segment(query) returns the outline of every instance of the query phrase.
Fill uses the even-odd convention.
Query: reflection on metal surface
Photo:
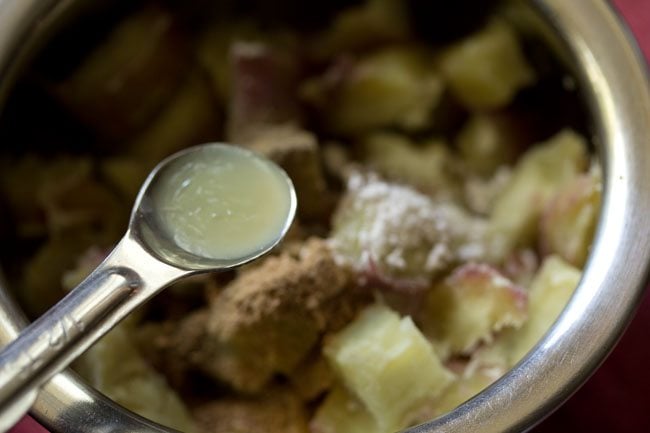
[[[645,66],[623,26],[605,0],[531,0],[532,5],[546,24],[546,34],[552,29],[580,80],[579,84],[591,107],[595,136],[604,166],[605,184],[603,212],[592,255],[575,296],[549,334],[519,365],[486,391],[445,416],[409,430],[410,433],[430,433],[435,431],[490,433],[527,430],[546,416],[583,383],[609,352],[629,321],[645,287],[650,259],[650,228],[637,217],[650,212],[650,194],[635,193],[638,188],[650,184],[650,152],[645,148],[650,132],[650,93]],[[32,413],[52,431],[71,433],[94,431],[125,431],[143,433],[167,431],[119,407],[85,385],[73,373],[63,373],[52,380],[40,395]],[[6,72],[21,39],[35,31],[37,18],[64,0],[0,0],[0,90],[10,85]],[[4,342],[15,333],[21,317],[0,292],[0,342]]]

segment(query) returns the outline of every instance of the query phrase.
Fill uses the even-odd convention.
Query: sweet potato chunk
[[[432,403],[432,410],[428,413],[426,418],[422,418],[416,421],[422,422],[448,412],[454,409],[461,404],[473,397],[493,383],[502,375],[507,371],[507,370],[483,368],[478,369],[466,369],[454,383],[437,399]]]
[[[220,22],[219,25],[207,27],[198,38],[196,49],[197,61],[205,71],[210,79],[212,91],[223,105],[227,106],[236,92],[244,89],[236,89],[236,83],[245,84],[241,79],[235,76],[240,73],[244,73],[247,78],[253,72],[253,79],[260,80],[262,85],[265,79],[272,79],[276,71],[276,66],[282,67],[282,60],[276,65],[272,57],[293,56],[298,49],[298,38],[294,33],[278,28],[271,29],[267,28],[261,29],[253,21],[245,19],[241,20],[231,19]],[[241,70],[238,61],[237,57],[241,54],[245,57],[251,56],[258,57],[257,66],[265,64],[272,69],[265,68]],[[238,51],[237,45],[241,46],[260,47],[257,52]],[[278,77],[283,80],[286,78]]]
[[[267,127],[282,124],[298,122],[300,115],[295,87],[298,75],[298,59],[290,51],[258,42],[243,42],[239,41],[232,44],[230,53],[232,72],[232,80],[228,111],[227,137],[233,143],[244,144],[261,135]]]
[[[127,323],[123,323],[108,333],[81,357],[77,362],[77,370],[90,384],[115,401],[140,415],[167,426],[189,433],[197,431],[188,411],[176,393],[170,388],[165,379],[148,365],[129,336],[131,332]]]
[[[225,398],[207,403],[195,409],[193,413],[201,433],[250,433],[254,432],[277,433],[307,433],[307,417],[303,406],[298,398],[288,390],[282,389],[273,389],[263,393],[259,396],[253,398],[237,397]]]
[[[466,165],[474,174],[484,177],[489,177],[495,174],[498,169],[502,167],[512,165],[518,156],[528,143],[528,138],[525,131],[525,127],[521,125],[524,119],[518,118],[511,114],[503,113],[496,114],[476,113],[466,122],[456,138],[456,144]]]
[[[366,179],[357,174],[350,179],[347,193],[334,216],[331,242],[338,259],[351,267],[363,277],[394,285],[415,286],[426,285],[430,277],[448,266],[453,257],[449,245],[446,216],[443,212],[436,208],[429,198],[405,186],[384,182],[372,177]]]
[[[373,418],[380,431],[395,430],[404,427],[404,418],[408,411],[424,399],[438,395],[453,380],[453,375],[444,368],[431,345],[413,323],[410,317],[400,318],[398,314],[382,305],[374,305],[367,308],[351,323],[327,341],[323,349],[327,358],[348,390],[360,401]]]
[[[495,365],[510,368],[522,359],[539,341],[559,316],[561,312],[568,302],[579,282],[581,275],[580,270],[572,266],[556,255],[551,255],[546,258],[535,275],[529,289],[528,306],[528,320],[518,329],[505,329],[495,340],[493,344],[483,347],[473,355],[477,365]]]
[[[215,140],[220,135],[223,119],[218,111],[212,94],[205,78],[198,71],[190,73],[159,113],[140,133],[134,136],[127,146],[130,154],[146,162],[148,167],[152,167],[162,159],[183,148]]]
[[[0,181],[0,189],[17,224],[18,235],[25,237],[37,237],[46,234],[54,235],[71,230],[92,228],[97,234],[98,243],[113,242],[126,229],[126,217],[115,217],[122,213],[124,203],[120,202],[110,189],[95,179],[93,172],[93,163],[90,158],[82,157],[62,156],[48,160],[44,158],[27,156],[19,159],[8,159],[0,162],[0,169],[3,175]]]
[[[479,343],[490,343],[495,333],[505,328],[519,328],[527,319],[527,294],[523,289],[517,286],[489,265],[468,263],[458,268],[442,283],[430,291],[425,311],[422,319],[424,332],[432,337],[439,345],[456,354],[470,354]]]
[[[529,309],[527,322],[519,329],[510,333],[508,345],[511,352],[511,364],[513,365],[526,355],[548,330],[558,317],[568,302],[579,282],[581,275],[580,270],[570,265],[557,256],[549,256],[544,261],[533,281],[529,291]]]
[[[116,157],[114,158],[107,158],[100,162],[100,169],[102,177],[108,185],[118,192],[119,195],[129,203],[133,203],[141,187],[149,172],[149,163],[144,162],[132,157]]]
[[[567,130],[559,133],[546,142],[541,143],[527,152],[516,165],[511,178],[495,201],[490,218],[497,237],[501,237],[502,246],[494,249],[500,249],[505,258],[517,246],[526,247],[535,244],[539,221],[545,205],[556,193],[570,183],[588,167],[588,151],[584,138],[572,131]]]
[[[116,142],[126,139],[146,125],[171,98],[186,76],[190,63],[185,41],[175,24],[171,13],[157,5],[151,3],[125,19],[108,35],[105,41],[86,58],[70,77],[57,86],[56,93],[65,105],[87,124],[100,133]]]
[[[406,186],[382,181],[373,176],[353,175],[348,182],[348,190],[334,215],[331,242],[338,260],[358,273],[360,285],[377,286],[412,292],[428,288],[431,279],[450,267],[455,261],[483,260],[492,254],[487,247],[488,226],[486,221],[474,217],[451,203],[436,201]]]
[[[377,424],[375,420],[361,402],[342,386],[338,386],[329,393],[323,402],[318,408],[310,424],[310,433],[392,433],[391,429],[381,429]]]
[[[318,142],[315,135],[291,125],[267,127],[263,133],[249,141],[246,146],[274,161],[284,169],[292,180],[294,184],[298,201],[298,214],[301,219],[306,220],[324,219],[329,213],[333,206],[333,198],[327,188],[320,159]]]
[[[361,144],[364,151],[364,159],[370,167],[389,179],[411,185],[429,195],[441,198],[453,198],[456,187],[452,168],[455,162],[446,144],[441,141],[431,141],[416,144],[410,141],[405,135],[381,132],[373,134],[365,138]]]
[[[569,263],[575,266],[582,267],[586,261],[594,234],[600,208],[601,190],[601,180],[599,174],[591,173],[577,178],[570,184],[562,190],[549,202],[544,211],[541,220],[540,244],[542,252],[546,254],[558,254]]]
[[[320,109],[328,127],[339,134],[358,135],[376,128],[396,126],[410,131],[424,129],[441,98],[444,87],[442,81],[433,68],[432,60],[428,54],[416,49],[388,48],[368,55],[352,65],[341,77],[337,86],[333,86],[328,81],[328,74],[307,82],[302,93]]]
[[[409,36],[409,27],[407,15],[402,0],[367,0],[362,4],[350,7],[338,13],[328,30],[317,37],[312,45],[310,53],[320,58],[327,58],[342,52],[361,52],[381,44],[387,44],[405,41]]]
[[[502,21],[493,21],[482,30],[449,48],[443,56],[441,67],[445,77],[454,95],[467,107],[474,110],[488,110],[502,107],[511,102],[518,90],[534,82],[534,73],[532,69],[527,63],[513,30]]]
[[[62,274],[65,270],[73,268],[77,259],[93,242],[93,235],[85,230],[66,233],[66,236],[56,236],[44,243],[38,250],[24,265],[22,279],[17,295],[29,314],[33,316],[39,316],[58,301],[65,293],[61,283]]]

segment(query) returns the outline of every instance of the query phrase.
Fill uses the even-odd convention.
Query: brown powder
[[[275,374],[291,375],[293,371],[314,348],[324,333],[341,328],[352,319],[368,295],[351,290],[350,277],[347,271],[337,265],[326,242],[318,238],[311,238],[297,250],[265,258],[260,264],[246,268],[219,292],[212,292],[209,308],[196,312],[179,322],[171,322],[141,334],[144,345],[159,368],[175,381],[180,381],[188,370],[197,369],[241,392],[256,393],[263,389]]]

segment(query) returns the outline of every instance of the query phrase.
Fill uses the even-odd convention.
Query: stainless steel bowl
[[[572,394],[594,371],[609,353],[629,322],[645,288],[650,266],[650,226],[643,218],[650,210],[650,195],[646,190],[650,182],[650,91],[645,63],[625,28],[606,0],[531,0],[518,4],[517,20],[528,31],[533,31],[546,40],[575,74],[590,111],[593,135],[603,164],[605,182],[603,207],[594,245],[581,282],[573,298],[551,330],[523,361],[490,388],[447,415],[407,431],[414,433],[441,431],[490,433],[527,430],[549,414]],[[65,372],[54,378],[42,391],[31,414],[53,432],[162,432],[169,431],[123,409],[86,385],[73,372]],[[0,0],[0,103],[21,66],[47,36],[79,2],[68,0]],[[0,345],[10,340],[26,322],[19,308],[0,285]]]

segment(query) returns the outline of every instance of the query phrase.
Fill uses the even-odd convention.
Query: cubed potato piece
[[[308,429],[306,413],[301,401],[290,391],[282,388],[273,388],[255,397],[228,397],[203,404],[194,410],[193,414],[202,433],[251,433],[255,432],[274,433],[307,433]]]
[[[233,74],[235,70],[232,57],[233,45],[237,43],[263,44],[268,48],[272,46],[275,50],[292,53],[296,51],[298,43],[295,33],[287,32],[276,29],[265,29],[261,30],[252,21],[244,19],[240,21],[232,20],[222,21],[217,25],[210,25],[198,38],[196,49],[196,56],[199,63],[209,76],[212,89],[221,105],[226,105],[230,99],[233,91]]]
[[[446,268],[453,259],[447,231],[447,215],[433,204],[429,198],[405,186],[385,182],[371,176],[354,175],[348,181],[348,192],[340,203],[334,216],[331,243],[338,260],[349,266],[360,275],[360,283],[380,284],[406,288],[427,287],[431,277]]]
[[[0,170],[3,175],[0,179],[0,191],[4,197],[16,226],[17,235],[23,237],[37,237],[92,226],[101,242],[112,241],[126,229],[126,217],[120,217],[123,204],[109,189],[94,178],[92,160],[87,157],[62,156],[48,159],[30,156],[17,159],[12,158],[0,161]]]
[[[469,354],[481,343],[490,343],[493,339],[494,334],[505,328],[519,328],[527,319],[527,293],[489,265],[469,263],[459,267],[440,284],[430,291],[422,319],[424,332],[434,340],[441,347],[455,354]]]
[[[220,136],[223,121],[217,109],[211,92],[206,81],[202,75],[196,72],[190,74],[175,94],[171,96],[167,104],[163,107],[158,116],[149,123],[145,129],[131,139],[127,145],[129,154],[145,162],[148,167],[156,164],[162,159],[179,150],[186,147],[212,141]]]
[[[199,36],[196,48],[196,56],[199,63],[206,72],[209,78],[212,90],[221,104],[225,105],[230,98],[232,83],[232,73],[230,51],[233,42],[237,40],[244,41],[255,40],[259,37],[253,26],[247,22],[236,22],[231,21],[218,24],[220,25],[211,26]]]
[[[362,143],[364,154],[364,160],[371,167],[389,179],[406,183],[430,195],[442,198],[450,198],[453,194],[455,186],[451,167],[456,162],[449,151],[449,147],[442,141],[431,141],[417,145],[413,143],[404,135],[393,133],[375,133],[365,138]]]
[[[392,429],[381,429],[377,424],[375,420],[361,402],[342,386],[338,386],[332,390],[318,408],[310,423],[310,433],[393,433]]]
[[[528,143],[521,125],[521,120],[507,114],[498,114],[476,113],[466,122],[456,138],[456,145],[460,152],[463,161],[471,172],[482,177],[489,177],[494,175],[499,168],[513,164],[516,158]]]
[[[408,19],[403,2],[399,0],[367,0],[361,4],[350,7],[338,13],[328,30],[317,36],[310,50],[310,54],[320,59],[326,59],[343,52],[359,52],[379,45],[406,41],[410,35]]]
[[[586,261],[592,241],[598,219],[601,197],[602,184],[599,173],[591,173],[577,178],[565,188],[558,192],[545,208],[541,221],[540,243],[543,254],[557,254],[569,263],[577,267],[582,267]]]
[[[522,287],[529,287],[532,281],[539,269],[541,260],[538,253],[535,250],[526,248],[527,249],[516,250],[508,256],[502,265],[501,270],[506,276],[518,285]]]
[[[100,161],[100,170],[102,177],[112,188],[118,192],[123,199],[130,203],[134,202],[137,195],[152,167],[149,167],[150,163],[146,163],[132,157],[120,157],[106,158]]]
[[[492,176],[487,179],[479,175],[469,175],[465,177],[463,187],[463,195],[464,203],[470,212],[486,217],[492,212],[496,198],[501,194],[503,190],[509,183],[512,172],[510,166],[502,166]]]
[[[227,111],[227,139],[233,143],[246,144],[258,137],[263,136],[269,126],[300,123],[301,112],[299,108],[296,87],[299,77],[300,64],[297,54],[285,48],[259,42],[247,42],[237,41],[230,46],[231,78],[231,88]]]
[[[30,316],[39,316],[43,313],[65,294],[61,282],[63,271],[74,268],[76,259],[93,243],[93,235],[85,230],[78,231],[68,232],[63,236],[55,236],[43,244],[38,250],[25,264],[22,271],[22,278],[17,295],[24,307]]]
[[[281,126],[269,127],[261,134],[246,144],[247,147],[261,154],[274,161],[284,169],[292,180],[295,186],[298,203],[297,213],[302,221],[326,220],[334,206],[334,197],[328,190],[320,159],[319,146],[315,135],[299,128],[288,125]]]
[[[491,249],[491,226],[486,218],[473,215],[469,212],[458,205],[450,203],[440,203],[437,207],[445,217],[447,234],[451,240],[450,245],[453,256],[455,258],[454,263],[478,262],[495,263],[494,253]]]
[[[581,271],[567,263],[557,256],[549,256],[544,261],[537,275],[531,284],[529,298],[529,319],[521,329],[514,333],[513,361],[517,361],[529,351],[548,330],[558,317],[570,299],[581,278]]]
[[[559,257],[551,255],[546,258],[531,285],[529,292],[529,303],[528,320],[520,329],[509,333],[501,344],[505,344],[510,356],[511,365],[515,364],[528,353],[548,330],[559,316],[571,297],[581,278],[581,271],[567,263]]]
[[[433,412],[431,418],[447,413],[478,394],[498,379],[506,371],[499,371],[497,376],[494,371],[486,369],[473,371],[471,374],[463,375],[448,388],[435,402]],[[423,419],[422,422],[427,421]]]
[[[349,178],[347,192],[334,215],[330,242],[339,261],[354,270],[359,276],[358,284],[407,292],[416,292],[430,288],[430,280],[448,269],[454,262],[479,261],[495,261],[491,245],[491,227],[487,220],[471,215],[458,206],[442,200],[434,201],[428,197],[406,186],[379,180],[376,176],[355,174]]]
[[[331,181],[341,184],[345,184],[348,178],[355,172],[357,164],[352,158],[349,146],[339,142],[331,141],[322,143],[320,150],[324,171]]]
[[[374,305],[367,308],[351,323],[325,343],[323,351],[344,384],[359,400],[372,416],[381,431],[403,428],[404,418],[408,411],[423,400],[440,394],[453,380],[453,374],[445,369],[431,345],[413,323],[410,317],[400,318],[398,314],[382,305]]]
[[[101,183],[94,177],[92,160],[83,158],[74,160],[62,159],[53,163],[44,173],[37,191],[36,199],[44,214],[49,234],[64,236],[66,232],[71,231],[86,230],[94,233],[96,243],[104,246],[114,243],[125,232],[127,225],[129,204],[119,198],[105,185]]]
[[[453,94],[468,108],[474,110],[490,110],[506,106],[512,101],[518,90],[534,82],[534,72],[527,62],[514,32],[508,25],[501,21],[494,20],[483,29],[449,48],[442,57],[441,68]]]
[[[510,253],[515,246],[527,247],[535,244],[541,214],[547,202],[560,190],[571,182],[588,167],[589,162],[587,145],[584,138],[572,131],[566,130],[527,151],[515,167],[509,182],[495,201],[491,217],[491,224],[503,244],[500,248],[504,257]]]
[[[418,50],[397,47],[384,49],[370,54],[360,60],[345,71],[338,86],[334,86],[332,94],[325,97],[318,96],[319,80],[326,80],[328,75],[306,82],[303,92],[310,99],[328,101],[319,108],[326,121],[326,126],[336,133],[348,135],[360,135],[373,129],[391,126],[396,126],[409,131],[419,130],[427,126],[434,110],[441,98],[444,88],[442,81],[434,69],[433,62],[428,53]]]
[[[515,329],[507,329],[496,335],[492,343],[480,346],[473,352],[463,373],[463,376],[473,375],[477,372],[484,372],[493,375],[494,380],[498,379],[512,367],[510,356],[510,349],[507,343],[511,335],[519,331]]]
[[[138,352],[136,347],[129,337],[130,331],[127,324],[122,324],[112,330],[85,353],[76,362],[76,369],[89,383],[111,399],[140,415],[166,426],[188,433],[197,431],[194,423],[187,409],[162,376],[152,369]]]
[[[152,119],[174,94],[185,78],[190,62],[183,35],[176,28],[172,14],[158,5],[151,3],[124,19],[90,55],[85,59],[69,78],[56,86],[56,94],[72,112],[97,132],[117,143],[130,137]]]

